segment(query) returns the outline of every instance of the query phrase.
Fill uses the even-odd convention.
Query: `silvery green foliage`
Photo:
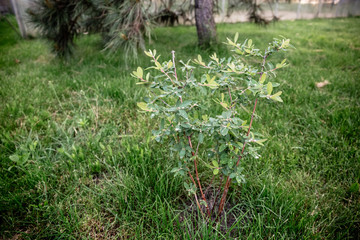
[[[285,51],[289,46],[290,39],[274,39],[264,52],[255,48],[251,40],[247,40],[242,44],[237,42],[238,34],[236,34],[234,40],[227,39],[234,56],[227,58],[220,58],[215,53],[210,57],[211,61],[206,64],[200,55],[193,61],[175,63],[175,55],[172,51],[173,58],[168,61],[160,62],[155,49],[144,53],[151,58],[154,65],[145,70],[150,70],[146,75],[141,67],[132,73],[132,76],[141,80],[137,83],[149,86],[148,96],[144,98],[144,102],[139,102],[138,107],[152,117],[158,119],[159,125],[152,133],[155,140],[168,146],[169,150],[179,157],[179,165],[172,170],[175,174],[184,176],[191,171],[195,157],[203,164],[212,169],[214,175],[221,174],[235,179],[239,184],[245,181],[242,168],[238,162],[242,157],[247,155],[258,158],[258,149],[266,140],[253,130],[249,131],[252,108],[255,99],[261,98],[268,101],[281,102],[281,91],[273,91],[279,84],[272,81],[276,77],[275,71],[286,66],[286,60],[274,65],[267,61],[269,56],[279,51]],[[185,185],[190,194],[195,193],[196,185],[192,183]],[[249,60],[255,64],[248,64]],[[246,110],[249,105],[251,110]],[[246,143],[246,151],[243,150]],[[181,73],[179,68],[180,63]]]

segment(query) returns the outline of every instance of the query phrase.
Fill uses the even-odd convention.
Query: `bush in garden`
[[[242,44],[237,42],[238,33],[233,41],[229,39],[226,44],[230,46],[234,56],[227,58],[219,58],[215,52],[211,57],[211,62],[205,63],[200,55],[195,60],[186,62],[180,61],[182,71],[178,71],[174,50],[172,53],[172,59],[161,63],[155,49],[144,53],[152,59],[154,66],[147,68],[156,70],[153,76],[149,71],[146,75],[140,66],[131,75],[139,80],[138,84],[146,84],[149,88],[148,95],[143,102],[138,102],[138,107],[152,118],[158,119],[158,128],[152,131],[155,140],[162,143],[179,158],[178,165],[171,172],[184,177],[184,185],[189,195],[193,195],[199,209],[203,214],[217,219],[222,213],[231,181],[235,180],[239,185],[245,181],[243,170],[240,164],[242,157],[259,157],[258,151],[265,141],[252,127],[257,103],[259,99],[276,102],[282,102],[281,96],[282,92],[273,90],[280,85],[272,81],[276,76],[276,70],[287,66],[286,59],[274,65],[268,62],[270,56],[279,51],[285,51],[290,45],[290,39],[274,39],[263,52],[255,48],[251,40],[246,40]],[[219,184],[224,184],[220,201],[210,208],[209,201],[205,196],[199,175],[198,168],[199,163],[211,168],[214,175],[220,175]],[[245,106],[249,106],[250,103],[251,111],[247,111]]]

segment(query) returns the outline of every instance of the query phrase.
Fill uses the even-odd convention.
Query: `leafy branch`
[[[255,48],[251,40],[246,40],[242,43],[238,43],[238,33],[233,40],[228,39],[227,44],[235,54],[229,58],[220,58],[214,53],[207,64],[200,55],[196,59],[185,62],[180,61],[182,71],[179,75],[176,68],[175,51],[171,51],[172,59],[168,61],[160,62],[160,56],[156,54],[156,50],[145,51],[146,55],[150,57],[154,65],[146,69],[148,73],[144,79],[144,70],[140,67],[131,75],[139,80],[139,84],[146,84],[151,94],[138,104],[139,108],[150,115],[150,117],[159,119],[159,127],[152,131],[155,140],[166,144],[170,152],[176,154],[179,158],[178,166],[171,171],[176,175],[184,177],[184,185],[189,195],[194,195],[196,203],[203,214],[201,204],[205,205],[207,217],[219,219],[224,209],[227,194],[233,178],[239,184],[243,183],[245,178],[241,161],[245,156],[259,157],[258,150],[266,140],[261,138],[261,134],[254,131],[252,127],[258,100],[262,98],[271,102],[282,102],[280,90],[273,95],[273,89],[280,85],[271,80],[277,76],[275,72],[279,69],[287,66],[286,59],[274,66],[268,60],[275,52],[284,51],[291,46],[289,39],[274,39],[263,52]],[[205,163],[206,167],[210,168],[214,176],[220,174],[220,187],[222,179],[226,179],[224,185],[216,216],[212,216],[214,208],[210,209],[199,175],[198,167],[199,163]],[[253,65],[247,63],[246,58],[254,58],[257,64]],[[248,111],[243,107],[253,103],[253,112]],[[248,120],[242,119],[244,110],[249,116]],[[200,77],[194,74],[195,69],[200,71]],[[190,183],[187,182],[186,172],[190,179]],[[222,110],[216,107],[216,103],[220,105]],[[218,192],[216,196],[215,205],[217,200]]]

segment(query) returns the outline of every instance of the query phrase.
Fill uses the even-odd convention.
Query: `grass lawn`
[[[44,40],[21,40],[4,21],[0,21],[0,238],[7,239],[194,239],[228,239],[230,235],[218,226],[207,226],[204,221],[181,217],[188,207],[189,200],[179,177],[174,178],[170,171],[178,160],[169,155],[165,148],[151,139],[151,132],[156,123],[138,111],[136,105],[145,95],[145,88],[137,85],[129,73],[138,66],[149,66],[148,58],[142,53],[136,62],[125,63],[121,52],[108,56],[106,52],[101,52],[101,39],[99,35],[83,36],[77,40],[76,56],[67,63],[63,63],[53,57]],[[221,24],[217,26],[219,43],[239,32],[240,41],[250,37],[256,46],[263,49],[272,38],[281,35],[290,38],[295,48],[280,57],[287,57],[290,67],[278,71],[278,82],[282,84],[284,104],[266,104],[260,100],[257,111],[261,117],[254,120],[254,127],[269,139],[262,150],[260,159],[244,158],[242,164],[245,169],[247,182],[240,187],[232,185],[229,200],[238,214],[231,236],[254,239],[360,239],[360,195],[358,187],[360,173],[360,18],[340,19],[285,21],[263,28],[248,23],[236,24]],[[164,60],[170,58],[171,50],[175,50],[179,59],[187,60],[200,54],[204,57],[216,51],[219,56],[229,56],[226,46],[220,44],[207,51],[197,48],[196,27],[157,28],[147,48],[156,49]],[[326,80],[332,84],[317,89],[315,83]],[[205,181],[210,177],[204,166],[199,167],[206,171],[201,177]]]

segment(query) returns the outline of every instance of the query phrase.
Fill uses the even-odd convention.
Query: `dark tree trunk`
[[[211,42],[216,41],[216,27],[213,15],[213,0],[195,0],[195,13],[196,25],[198,37],[199,45],[201,46],[205,46],[205,47],[209,46]]]

